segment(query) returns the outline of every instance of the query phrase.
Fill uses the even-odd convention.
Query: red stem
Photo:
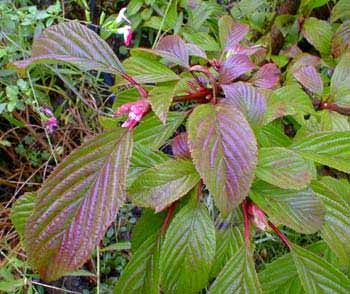
[[[268,219],[268,224],[271,228],[278,236],[282,241],[289,249],[290,251],[292,248],[292,246],[290,242],[286,236],[270,221]]]
[[[182,102],[189,101],[204,102],[202,103],[208,102],[208,99],[206,97],[211,94],[211,90],[206,88],[203,88],[197,92],[186,95],[179,96],[175,96],[173,99],[173,102]]]
[[[350,115],[350,108],[348,107],[343,107],[338,105],[338,104],[331,102],[320,102],[319,107],[321,109],[326,109],[334,111],[344,115]]]
[[[133,86],[136,88],[142,98],[148,98],[148,94],[147,90],[143,87],[132,77],[127,74],[123,73],[125,74],[122,74],[122,77],[127,81]]]
[[[176,202],[175,202],[171,204],[171,205],[168,209],[167,214],[163,222],[160,233],[160,236],[164,235],[169,225],[171,219],[173,215],[174,211],[176,207]]]
[[[242,204],[242,208],[244,221],[244,237],[246,245],[246,247],[250,248],[250,225],[248,211],[248,200],[244,200]]]

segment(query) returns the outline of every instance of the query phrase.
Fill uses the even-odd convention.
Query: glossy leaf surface
[[[295,78],[308,90],[313,93],[320,94],[322,94],[323,90],[323,82],[320,75],[319,74],[314,66],[304,66],[302,67],[301,67],[293,73]]]
[[[239,54],[235,55],[232,55],[227,58],[223,63],[220,68],[220,82],[223,84],[228,84],[243,74],[244,74],[250,71],[256,67],[254,63],[251,61],[247,55]]]

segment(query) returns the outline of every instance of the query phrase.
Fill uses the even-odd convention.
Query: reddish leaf
[[[223,90],[226,98],[227,103],[231,104],[245,114],[249,122],[255,125],[262,123],[264,114],[266,110],[266,104],[265,97],[254,87],[246,83],[241,82],[237,82],[229,85],[222,85]]]
[[[174,156],[180,158],[189,158],[190,156],[190,152],[188,144],[188,134],[185,132],[183,132],[179,134],[173,139],[172,146],[172,151]]]
[[[304,66],[294,71],[293,75],[297,80],[300,83],[308,90],[313,93],[320,94],[323,92],[323,82],[320,75],[319,74],[314,66]]]
[[[235,79],[244,74],[250,71],[255,68],[255,64],[254,63],[250,61],[249,57],[247,55],[237,54],[238,55],[233,55],[226,59],[220,68],[220,80],[222,84],[227,84],[231,82]]]
[[[279,68],[273,63],[267,63],[260,68],[255,75],[252,80],[254,85],[261,88],[271,89],[274,88],[278,84],[280,76],[281,73]]]
[[[113,221],[119,208],[125,201],[126,176],[132,149],[132,140],[131,133],[125,129],[119,128],[99,136],[83,145],[68,156],[55,170],[50,176],[39,191],[34,210],[27,223],[25,235],[27,242],[27,252],[29,260],[38,270],[42,279],[49,281],[57,279],[66,273],[75,270],[85,262],[104,235],[106,230]]]
[[[302,53],[295,58],[293,65],[293,70],[297,70],[299,67],[304,66],[317,66],[320,62],[320,58],[317,56],[311,55],[306,53]]]
[[[124,71],[122,65],[107,43],[103,40],[94,32],[85,26],[73,21],[54,25],[46,29],[34,41],[32,51],[32,57],[21,61],[13,62],[17,68],[22,69],[34,63],[61,62],[71,63],[85,70],[96,70],[113,73],[119,73]]]
[[[336,58],[340,57],[349,47],[350,45],[350,21],[347,21],[342,24],[339,27],[334,34],[332,40],[332,49],[331,49],[333,57]]]
[[[196,107],[189,118],[188,125],[189,143],[192,157],[196,167],[209,191],[213,196],[217,206],[223,214],[227,214],[235,207],[240,204],[247,195],[254,176],[257,158],[257,149],[255,136],[244,115],[233,106],[229,104],[220,103],[216,105],[207,104]]]
[[[229,50],[230,49],[235,45],[239,43],[245,36],[249,31],[249,27],[248,25],[236,22],[236,23],[233,24],[229,33],[227,37],[225,48],[225,50]]]
[[[239,44],[235,44],[237,45],[233,45],[228,51],[229,56],[230,55],[241,54],[250,56],[253,55],[262,50],[266,50],[260,45],[258,45],[250,47],[244,46]]]
[[[189,67],[189,54],[188,49],[185,42],[178,36],[174,35],[170,36],[166,36],[161,39],[156,48],[155,51],[164,58],[168,60],[177,64],[179,64],[185,67]]]
[[[283,54],[290,58],[294,58],[300,54],[302,54],[303,53],[301,49],[296,45],[291,45],[293,46],[289,47],[281,52],[283,53]]]
[[[187,43],[186,45],[189,55],[193,56],[197,56],[203,58],[203,59],[207,59],[207,56],[204,50],[203,50],[199,47],[196,45],[191,43]]]

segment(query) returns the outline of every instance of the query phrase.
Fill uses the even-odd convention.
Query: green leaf
[[[257,152],[256,140],[253,132],[247,121],[242,113],[235,109],[232,105],[222,103],[215,105],[208,104],[197,106],[190,116],[188,122],[188,129],[191,154],[196,167],[209,191],[213,195],[215,202],[221,213],[226,214],[230,212],[235,207],[240,204],[247,194],[254,176]]]
[[[165,143],[167,139],[171,137],[178,127],[180,126],[187,115],[185,112],[169,112],[167,121],[164,125],[153,113],[146,115],[139,124],[134,131],[134,138],[135,142],[151,149],[155,150],[161,147]]]
[[[308,42],[314,46],[322,55],[330,55],[331,51],[331,42],[333,33],[331,25],[326,21],[320,20],[313,17],[308,17],[305,21],[303,25],[303,33]]]
[[[285,225],[300,233],[311,234],[321,229],[324,222],[325,210],[323,203],[310,188],[299,191],[281,189],[271,185],[261,182],[254,184],[250,196],[269,216],[272,222]]]
[[[301,281],[306,294],[330,294],[328,293],[337,294],[346,294],[350,293],[350,281],[348,277],[331,264],[322,258],[311,252],[297,245],[293,245],[292,250],[292,255]]]
[[[297,84],[293,84],[277,89],[273,93],[267,101],[267,110],[265,114],[265,124],[266,124],[278,118],[289,115],[303,114],[307,114],[314,113],[314,109],[309,97]]]
[[[309,170],[307,161],[295,152],[282,147],[272,147],[270,148],[261,148],[259,151],[258,162],[256,170],[256,176],[261,179],[269,183],[284,189],[295,189],[297,190],[305,188],[311,182],[312,176],[312,172]]]
[[[133,149],[130,166],[127,179],[128,185],[126,186],[130,187],[131,183],[138,178],[139,174],[152,167],[168,160],[171,158],[164,153],[157,150],[153,150],[140,144],[135,144]]]
[[[276,120],[258,130],[257,135],[259,146],[264,147],[274,147],[276,146],[281,147],[285,147],[289,146],[292,142],[292,139],[286,135],[285,136],[284,130],[284,126],[280,121]]]
[[[350,131],[350,125],[348,117],[346,116],[333,111],[325,110],[324,110],[320,112],[321,121],[320,119],[321,129],[323,131]]]
[[[33,44],[31,58],[12,63],[19,69],[24,69],[30,65],[39,63],[58,62],[70,63],[84,70],[96,70],[115,74],[124,72],[123,66],[107,43],[103,40],[94,32],[85,26],[75,21],[70,21],[54,25],[46,29],[35,39]]]
[[[332,55],[334,58],[338,58],[349,48],[350,38],[350,21],[346,21],[340,25],[335,32],[332,38]]]
[[[336,94],[341,91],[345,86],[346,89],[350,89],[349,82],[350,84],[350,52],[347,52],[342,56],[340,60],[335,69],[331,79],[330,89],[331,93]]]
[[[153,88],[149,93],[149,98],[152,108],[152,109],[161,121],[163,123],[167,122],[166,121],[168,112],[176,89],[175,88],[175,83],[169,83],[165,84],[159,85]]]
[[[27,192],[22,196],[18,199],[16,201],[13,205],[11,211],[10,217],[11,221],[13,224],[22,241],[24,241],[25,227],[28,217],[32,214],[34,207],[34,202],[36,197],[36,193],[31,192]]]
[[[206,51],[219,51],[220,47],[213,37],[211,37],[208,33],[204,32],[200,32],[196,31],[195,33],[191,33],[183,32],[184,37],[187,41],[196,45],[202,49]]]
[[[165,82],[170,81],[179,80],[179,76],[174,73],[173,71],[163,64],[158,61],[142,57],[130,57],[123,62],[126,72],[136,80],[139,84],[154,83]],[[117,86],[128,84],[129,83],[125,79],[119,78],[116,82]]]
[[[323,238],[338,258],[341,264],[347,267],[350,265],[350,195],[350,186],[348,182],[343,181],[329,177],[324,177],[317,181],[312,182],[312,188],[323,202],[326,208],[325,223],[321,232]]]
[[[142,244],[150,235],[159,234],[165,217],[165,213],[155,213],[153,210],[145,208],[142,212],[142,216],[140,218],[137,222],[135,227],[132,232],[132,241],[131,239],[132,250],[135,251],[139,249]]]
[[[299,138],[291,146],[291,148],[303,157],[316,162],[339,170],[345,172],[350,172],[350,134],[349,130],[344,132],[321,132]]]
[[[120,128],[100,135],[84,144],[73,152],[61,163],[54,170],[38,192],[33,213],[28,219],[26,226],[25,235],[27,243],[26,249],[30,263],[38,270],[42,279],[47,280],[56,280],[67,272],[75,270],[83,264],[97,245],[107,229],[114,220],[119,207],[124,203],[126,197],[125,192],[126,178],[132,147],[132,139],[131,132],[123,128]]]
[[[206,207],[201,204],[197,204],[193,201],[188,204],[179,211],[171,222],[165,237],[161,250],[160,264],[161,274],[161,283],[165,293],[185,293],[187,294],[196,293],[207,285],[212,262],[215,256],[215,230],[213,222],[210,218]],[[197,189],[193,189],[193,194],[197,193]]]
[[[138,177],[132,184],[128,190],[128,194],[134,203],[140,206],[153,208],[157,212],[161,211],[175,201],[185,195],[199,182],[200,178],[192,162],[188,160],[182,160],[178,159],[176,160],[169,160],[165,162],[148,169],[139,175]]]
[[[339,0],[333,8],[331,14],[331,22],[336,22],[337,20],[345,18],[349,19],[350,17],[350,2],[347,0]]]
[[[136,251],[124,270],[115,287],[113,293],[118,294],[159,294],[160,289],[159,286],[159,279],[160,275],[159,268],[159,247],[157,239],[157,234],[153,234],[148,237]]]
[[[258,277],[261,283],[263,289],[263,293],[270,294],[304,294],[305,292],[301,284],[291,253],[288,253],[277,259],[271,263],[267,264],[265,269],[259,273]],[[323,255],[329,250],[326,245],[323,241],[319,241],[308,246],[307,249],[319,255]]]
[[[254,265],[254,261],[251,252],[244,247],[246,246],[242,246],[231,259],[227,262],[225,266],[222,270],[217,278],[212,285],[209,290],[209,294],[225,294],[240,293],[251,294],[262,293],[262,291]]]
[[[224,49],[225,47],[227,38],[231,31],[233,26],[234,26],[234,22],[231,16],[227,15],[225,15],[221,17],[218,22],[219,32],[219,37],[221,48]]]
[[[216,277],[227,262],[230,258],[236,254],[243,245],[244,243],[242,228],[238,227],[231,227],[224,230],[216,230],[216,243],[217,245],[215,258],[211,270],[211,276],[212,278]]]

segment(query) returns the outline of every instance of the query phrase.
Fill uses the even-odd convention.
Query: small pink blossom
[[[46,116],[46,119],[44,121],[44,126],[48,132],[48,133],[52,134],[57,127],[58,126],[58,122],[51,109],[47,107],[43,107],[39,110]]]
[[[124,43],[127,47],[128,46],[132,43],[131,42],[133,35],[132,29],[130,25],[126,25],[122,27],[117,29],[116,33],[118,34],[122,34],[124,39]]]
[[[128,114],[128,118],[122,125],[122,127],[131,129],[135,127],[140,121],[145,114],[149,111],[150,105],[147,99],[140,99],[139,101],[126,103],[119,107],[115,113],[116,117],[124,114]]]
[[[265,231],[266,230],[268,226],[268,222],[265,214],[258,206],[251,202],[248,205],[248,213],[253,224],[259,229],[263,231]]]

